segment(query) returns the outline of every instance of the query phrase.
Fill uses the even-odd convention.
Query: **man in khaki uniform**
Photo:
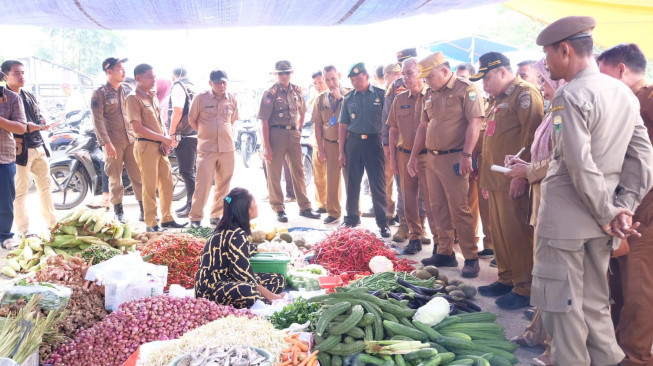
[[[313,178],[315,186],[315,199],[318,206],[317,213],[327,213],[327,195],[326,160],[320,160],[318,155],[317,130],[314,114],[311,115],[313,126],[315,132],[312,137],[313,153]],[[309,111],[314,112],[316,101],[320,95],[328,90],[322,70],[312,73],[313,85],[315,89],[315,93],[311,98],[309,104]]]
[[[485,90],[493,97],[483,144],[483,160],[480,169],[481,187],[485,196],[489,197],[491,231],[498,268],[499,279],[491,285],[478,287],[479,292],[485,296],[501,296],[495,301],[498,306],[505,309],[518,309],[529,305],[531,274],[533,266],[533,230],[528,221],[528,214],[530,199],[527,194],[527,179],[512,179],[490,169],[492,165],[504,166],[505,155],[514,155],[523,148],[522,159],[530,162],[530,147],[536,130],[543,118],[543,99],[540,91],[513,73],[508,58],[499,53],[491,52],[481,56],[479,72],[469,79],[476,82],[482,78]]]
[[[234,172],[235,158],[234,154],[235,148],[232,130],[232,126],[238,118],[238,106],[236,98],[227,91],[228,75],[222,70],[213,70],[210,74],[209,84],[212,89],[196,96],[192,101],[188,117],[190,126],[198,132],[198,153],[196,167],[196,187],[192,200],[190,218],[192,227],[200,227],[204,213],[204,209],[213,182],[215,182],[214,189],[214,195],[210,216],[212,221],[219,222],[224,206],[224,200],[230,188],[230,182]]]
[[[453,74],[447,61],[441,52],[435,52],[419,62],[420,77],[424,77],[430,88],[424,101],[420,124],[412,150],[409,171],[414,176],[417,172],[417,162],[418,154],[425,146],[428,150],[427,161],[427,175],[431,208],[435,215],[439,241],[439,245],[429,263],[439,267],[457,267],[458,263],[453,248],[455,227],[458,233],[460,246],[465,262],[462,272],[463,277],[477,277],[479,269],[474,221],[468,204],[469,176],[473,169],[472,153],[477,141],[483,117],[482,97],[474,84]]]
[[[338,121],[344,97],[351,89],[341,87],[340,80],[341,75],[334,66],[329,65],[324,68],[323,73],[328,90],[318,96],[315,102],[312,117],[314,123],[317,143],[317,159],[326,166],[326,206],[327,216],[324,220],[325,225],[336,222],[341,216],[341,167],[339,161],[338,126]]]
[[[166,155],[177,145],[177,141],[167,135],[160,117],[160,110],[156,94],[152,91],[154,87],[156,78],[152,67],[146,64],[140,64],[135,67],[134,72],[138,87],[125,99],[125,112],[127,119],[131,123],[137,139],[135,146],[135,155],[141,175],[143,196],[144,216],[148,232],[157,232],[162,231],[166,228],[180,228],[187,225],[175,222],[171,212],[173,189],[170,163]],[[161,228],[157,223],[157,188],[161,206]]]
[[[621,280],[615,289],[611,288],[611,297],[622,298],[623,302],[616,301],[612,306],[613,315],[616,310],[619,315],[615,325],[619,345],[627,356],[621,363],[625,366],[648,365],[653,364],[653,318],[648,313],[653,306],[653,274],[651,270],[653,266],[653,214],[653,191],[648,192],[635,212],[633,220],[641,224],[637,230],[642,233],[642,237],[632,236],[628,237],[629,254],[613,259],[610,267],[614,276]],[[638,98],[640,105],[640,114],[648,131],[649,139],[653,142],[653,84],[647,84],[645,79],[646,57],[636,44],[621,44],[604,51],[598,58],[600,71],[625,83]]]
[[[267,163],[269,199],[271,207],[277,214],[277,221],[282,222],[288,222],[283,199],[283,193],[280,186],[281,172],[284,159],[288,158],[295,193],[300,210],[300,216],[318,220],[321,216],[312,210],[310,201],[307,196],[302,161],[301,142],[301,131],[303,126],[306,107],[301,88],[289,82],[293,71],[290,61],[283,60],[275,63],[275,70],[278,80],[273,86],[264,92],[259,111],[258,117],[262,122],[262,131],[264,156]]]
[[[134,194],[140,206],[140,221],[144,220],[142,196],[142,187],[140,173],[134,154],[134,146],[135,138],[133,128],[129,120],[126,116],[125,100],[131,91],[131,87],[124,82],[126,73],[123,64],[129,59],[112,57],[105,60],[101,65],[107,76],[107,83],[96,90],[91,98],[91,106],[94,127],[99,145],[103,147],[105,158],[105,172],[109,178],[110,199],[114,207],[115,218],[121,222],[125,223],[124,211],[122,203],[124,188],[122,181],[123,163],[126,168],[133,188]]]
[[[399,172],[400,188],[404,206],[402,211],[409,230],[409,242],[404,249],[405,254],[414,254],[422,250],[422,238],[426,230],[425,223],[420,217],[420,209],[419,204],[420,192],[425,203],[424,208],[428,217],[432,232],[437,232],[435,224],[436,221],[429,203],[429,195],[426,176],[426,150],[424,149],[418,153],[418,172],[416,176],[410,176],[407,168],[416,133],[420,122],[424,96],[427,91],[422,78],[418,77],[419,71],[416,58],[413,57],[403,60],[402,67],[403,81],[408,90],[397,95],[393,98],[392,105],[388,114],[387,123],[390,128],[389,134],[390,158],[390,165],[393,172]]]
[[[533,279],[532,303],[542,311],[544,325],[552,336],[552,358],[556,365],[615,365],[625,357],[617,343],[610,314],[609,292],[606,277],[611,249],[629,234],[637,235],[637,223],[631,225],[633,213],[653,185],[653,148],[639,112],[638,100],[625,84],[599,72],[592,54],[593,42],[591,33],[596,24],[594,18],[574,16],[561,19],[551,24],[538,35],[537,44],[543,46],[547,65],[553,80],[565,79],[568,83],[556,92],[551,108],[553,121],[552,144],[552,159],[541,188],[542,199],[538,217],[536,258]]]

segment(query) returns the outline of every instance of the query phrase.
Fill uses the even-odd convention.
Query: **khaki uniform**
[[[224,200],[230,188],[230,182],[233,175],[235,162],[235,147],[233,137],[232,126],[238,118],[238,106],[236,98],[231,94],[227,93],[219,100],[212,89],[196,96],[192,101],[189,112],[189,118],[198,122],[198,153],[196,165],[196,188],[193,195],[190,216],[190,221],[202,221],[204,214],[204,210],[213,181],[215,182],[214,195],[210,217],[217,218],[222,216]]]
[[[618,342],[627,357],[621,363],[626,366],[653,365],[653,319],[648,312],[653,306],[653,288],[651,284],[653,280],[653,253],[651,249],[653,245],[653,190],[644,197],[632,220],[641,224],[638,230],[643,236],[640,238],[632,236],[628,238],[630,253],[617,259],[617,265],[611,267],[615,277],[621,280],[617,288],[611,290],[611,295],[623,298],[623,306],[613,305],[613,312],[618,312],[619,320],[615,325]],[[639,100],[640,106],[640,114],[648,131],[649,139],[653,142],[653,85],[646,85],[643,80],[631,88]]]
[[[128,84],[122,83],[116,91],[111,84],[107,83],[95,91],[91,100],[91,106],[94,127],[99,145],[103,146],[110,142],[116,150],[116,158],[109,158],[106,153],[106,149],[103,149],[105,161],[105,172],[109,178],[110,199],[112,204],[122,203],[124,188],[122,181],[123,162],[129,176],[137,201],[142,201],[142,183],[139,168],[134,155],[134,147],[135,137],[132,125],[126,114],[125,101],[131,90]]]
[[[346,88],[342,88],[340,100],[333,100],[329,91],[320,94],[315,101],[312,117],[316,129],[321,129],[324,141],[323,143],[327,161],[323,164],[326,166],[326,206],[327,214],[335,218],[340,218],[341,214],[341,167],[339,161],[338,122],[344,97],[351,90]]]
[[[542,196],[538,218],[536,259],[533,271],[533,287],[531,303],[541,309],[545,326],[553,337],[552,356],[555,363],[562,365],[615,365],[625,357],[616,342],[613,325],[610,317],[608,285],[606,280],[611,244],[618,244],[620,240],[613,240],[601,230],[601,226],[608,224],[616,217],[619,207],[635,210],[653,184],[653,170],[649,164],[653,161],[653,149],[639,113],[637,100],[623,83],[598,72],[595,67],[589,67],[576,75],[574,79],[557,91],[552,105],[553,129],[552,135],[553,147],[547,175],[541,186]]]
[[[293,185],[300,210],[311,208],[311,204],[307,196],[302,162],[301,139],[301,133],[299,123],[305,113],[307,108],[303,97],[301,88],[293,84],[289,85],[287,90],[277,83],[264,93],[257,118],[268,121],[270,146],[273,153],[273,158],[271,162],[267,162],[269,199],[272,209],[276,212],[285,210],[283,193],[280,186],[281,173],[284,160],[287,156],[292,178]]]
[[[398,216],[405,216],[404,210],[404,206],[401,188],[401,180],[400,175],[394,175],[389,163],[385,165],[385,173],[386,185],[385,185],[387,204],[387,211],[389,219],[394,217],[396,212]],[[382,140],[383,146],[389,146],[389,133],[390,127],[387,123],[388,118],[392,104],[396,96],[408,90],[403,77],[400,77],[392,83],[386,91],[383,110],[382,113],[382,121],[384,125],[382,129]],[[397,183],[397,201],[393,200],[394,187],[392,183],[396,181]]]
[[[142,190],[144,214],[144,221],[148,227],[157,226],[157,203],[156,198],[157,188],[161,207],[161,222],[166,223],[174,220],[171,211],[173,190],[170,161],[161,152],[161,143],[147,140],[136,134],[137,139],[135,146],[135,157],[139,167],[142,184]],[[155,93],[142,91],[139,87],[125,99],[125,112],[127,121],[140,121],[144,127],[160,134],[165,134],[163,125],[160,116],[160,109]]]
[[[490,170],[491,165],[505,165],[505,155],[514,155],[524,146],[525,150],[521,157],[524,161],[530,161],[530,147],[533,141],[535,131],[543,119],[543,100],[540,91],[517,76],[505,92],[494,98],[488,116],[488,124],[484,138],[483,159],[480,169],[480,186],[489,191],[490,225],[500,283],[514,287],[513,291],[519,295],[529,297],[532,278],[531,273],[533,266],[533,228],[529,225],[528,216],[530,201],[528,193],[517,199],[510,199],[509,194],[511,178]]]
[[[475,174],[470,174],[468,199],[468,203],[474,219],[475,232],[477,236],[476,242],[479,243],[478,233],[479,231],[479,226],[482,226],[483,236],[483,249],[494,249],[491,237],[489,213],[489,200],[483,197],[481,188],[479,183],[480,177],[480,168],[483,156],[482,152],[483,148],[483,141],[487,124],[487,118],[484,118],[483,122],[477,143],[473,151],[473,155],[476,159],[478,168]],[[487,117],[490,104],[487,99],[485,102],[485,116]]]
[[[424,98],[427,89],[425,86],[420,94],[415,94],[408,90],[395,97],[388,115],[387,125],[398,130],[397,153],[397,163],[399,171],[404,208],[404,213],[409,231],[409,240],[420,240],[425,231],[420,218],[418,202],[421,190],[423,199],[427,203],[425,209],[431,232],[437,234],[436,220],[431,207],[428,203],[430,202],[429,194],[427,185],[426,150],[420,152],[418,159],[418,173],[416,177],[410,176],[407,168],[414,142],[416,133],[420,123]]]
[[[483,117],[483,98],[474,84],[465,79],[452,75],[449,81],[437,92],[430,89],[423,108],[421,120],[428,123],[426,134],[426,146],[429,151],[427,158],[427,175],[431,210],[434,212],[438,230],[439,244],[437,254],[453,255],[454,228],[457,229],[461,251],[465,259],[476,259],[478,254],[474,221],[468,202],[469,180],[468,175],[457,175],[454,170],[454,165],[459,163],[465,142],[467,128],[470,120]]]
[[[313,161],[313,177],[315,188],[315,200],[319,208],[327,210],[327,162],[321,162],[318,157],[318,147],[316,138],[317,138],[315,131],[311,139],[313,150],[312,163]],[[322,93],[321,93],[312,97],[309,103],[309,111],[314,112],[316,103],[319,97]],[[316,115],[312,113],[311,117],[314,130],[318,128],[316,124]]]

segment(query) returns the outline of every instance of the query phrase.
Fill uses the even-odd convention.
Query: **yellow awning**
[[[597,21],[597,26],[593,32],[595,44],[608,48],[620,43],[637,43],[648,58],[653,58],[653,0],[647,0],[517,0],[512,0],[502,3],[506,6],[544,23],[549,24],[562,17],[573,15],[585,15],[594,17]]]

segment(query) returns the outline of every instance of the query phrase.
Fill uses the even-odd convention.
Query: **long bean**
[[[370,290],[382,290],[390,292],[395,292],[399,291],[404,292],[410,292],[405,287],[397,283],[397,277],[413,285],[417,286],[431,288],[434,284],[434,279],[422,280],[406,272],[381,272],[360,279],[349,284],[348,287],[352,288],[363,287],[367,288]]]

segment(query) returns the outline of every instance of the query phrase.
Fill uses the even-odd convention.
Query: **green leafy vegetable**
[[[318,312],[320,308],[319,303],[314,303],[308,304],[306,300],[302,298],[298,298],[292,303],[287,305],[280,311],[274,313],[269,319],[276,329],[283,329],[287,328],[294,323],[303,324],[307,321],[311,321],[312,324],[317,320]]]

